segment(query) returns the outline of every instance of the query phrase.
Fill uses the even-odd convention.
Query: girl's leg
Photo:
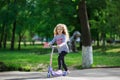
[[[58,68],[61,69],[61,63],[65,71],[67,71],[68,70],[64,60],[64,56],[68,53],[64,51],[63,51],[59,54],[58,59]]]
[[[61,62],[62,60],[62,65],[65,71],[67,71],[68,70],[65,62],[64,57],[67,53],[68,52],[63,51],[62,54],[62,58]]]
[[[58,68],[60,71],[61,67],[61,55],[59,53],[58,60]]]

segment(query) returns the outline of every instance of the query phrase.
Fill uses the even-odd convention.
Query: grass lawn
[[[49,65],[49,61],[51,49],[46,49],[41,47],[41,45],[29,45],[27,46],[22,46],[22,50],[16,50],[12,51],[8,49],[0,49],[0,71],[9,71],[13,70],[28,71],[47,71],[48,65]],[[93,61],[94,59],[93,67],[120,67],[120,45],[114,45],[116,46],[111,46],[107,47],[107,48],[106,52],[103,53],[100,48],[93,47]],[[66,55],[65,59],[67,64],[70,69],[76,69],[74,68],[80,69],[81,67],[82,58],[81,55],[81,51],[77,52],[79,53],[70,53]],[[53,56],[53,68],[56,69],[57,69],[57,59],[58,53],[55,53]]]

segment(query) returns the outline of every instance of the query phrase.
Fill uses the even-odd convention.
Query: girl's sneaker
[[[63,77],[64,76],[68,75],[69,71],[64,71],[63,73]]]

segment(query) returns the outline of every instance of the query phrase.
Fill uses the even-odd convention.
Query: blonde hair
[[[57,30],[58,27],[62,27],[63,28],[63,32],[62,32],[65,36],[66,34],[67,40],[68,42],[69,40],[69,35],[67,27],[65,24],[57,24],[55,28],[54,29],[54,36],[58,35]]]

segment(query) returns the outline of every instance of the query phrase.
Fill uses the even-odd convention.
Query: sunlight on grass
[[[110,53],[108,52],[113,52],[117,53],[120,52],[120,51],[119,47],[118,49],[113,49],[105,51],[107,52]]]

